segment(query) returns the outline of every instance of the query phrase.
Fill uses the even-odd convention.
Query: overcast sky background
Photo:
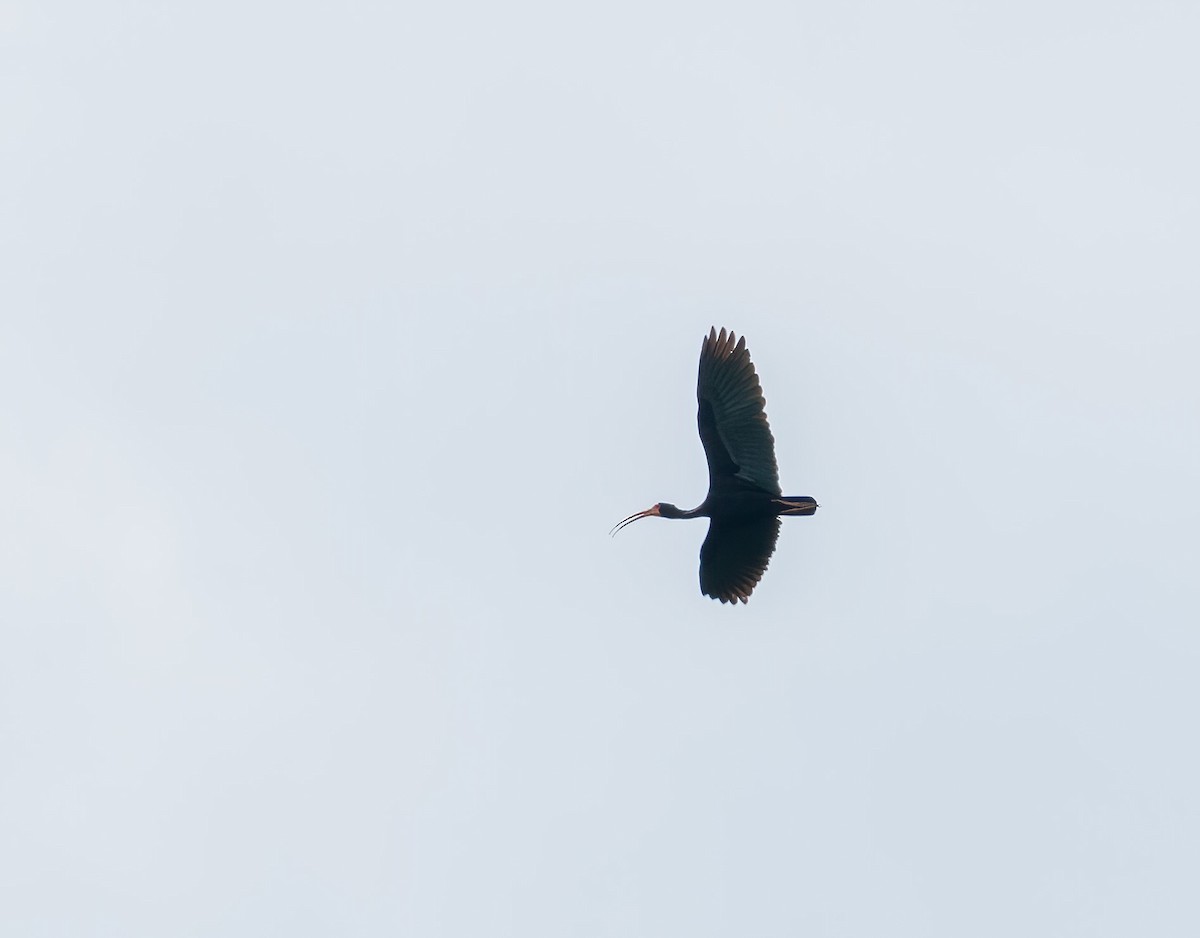
[[[1200,710],[1200,440],[1199,8],[1190,3],[651,3],[610,4],[0,3],[0,931],[7,935],[818,936],[1192,936],[1200,932],[1200,769],[1195,718]],[[788,519],[771,567],[747,607],[728,608],[699,595],[696,562],[706,523],[644,521],[609,540],[612,523],[659,500],[698,505],[707,485],[693,398],[699,343],[711,324],[744,332],[762,379],[786,492],[820,500],[815,518]]]

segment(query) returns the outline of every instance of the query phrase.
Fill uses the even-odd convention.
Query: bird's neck
[[[685,511],[669,504],[662,504],[660,507],[660,515],[665,518],[672,519],[690,519],[707,516],[706,507],[706,503],[693,509]]]

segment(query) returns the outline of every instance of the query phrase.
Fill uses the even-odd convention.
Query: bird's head
[[[609,533],[613,535],[628,525],[637,520],[648,517],[679,518],[683,513],[675,505],[668,503],[657,503],[648,509],[638,512],[622,520]]]

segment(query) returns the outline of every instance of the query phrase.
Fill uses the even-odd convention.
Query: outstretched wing
[[[709,496],[753,488],[775,495],[781,495],[773,439],[764,409],[766,403],[744,339],[722,329],[718,335],[714,327],[703,343],[700,359],[697,388],[699,433],[706,453],[710,475]]]
[[[775,547],[781,524],[777,517],[745,523],[731,523],[727,520],[713,519],[700,553],[700,582],[702,593],[723,602],[745,603],[764,573]]]

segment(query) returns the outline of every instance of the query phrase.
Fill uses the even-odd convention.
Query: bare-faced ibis
[[[743,336],[713,328],[702,344],[697,385],[699,435],[705,451],[709,470],[708,495],[699,507],[686,512],[669,503],[658,503],[625,519],[613,528],[612,534],[636,520],[647,517],[677,519],[710,518],[709,532],[700,550],[700,585],[702,593],[724,603],[746,602],[769,564],[779,533],[781,515],[813,515],[819,505],[812,497],[782,497],[773,440],[765,412],[765,400]]]

